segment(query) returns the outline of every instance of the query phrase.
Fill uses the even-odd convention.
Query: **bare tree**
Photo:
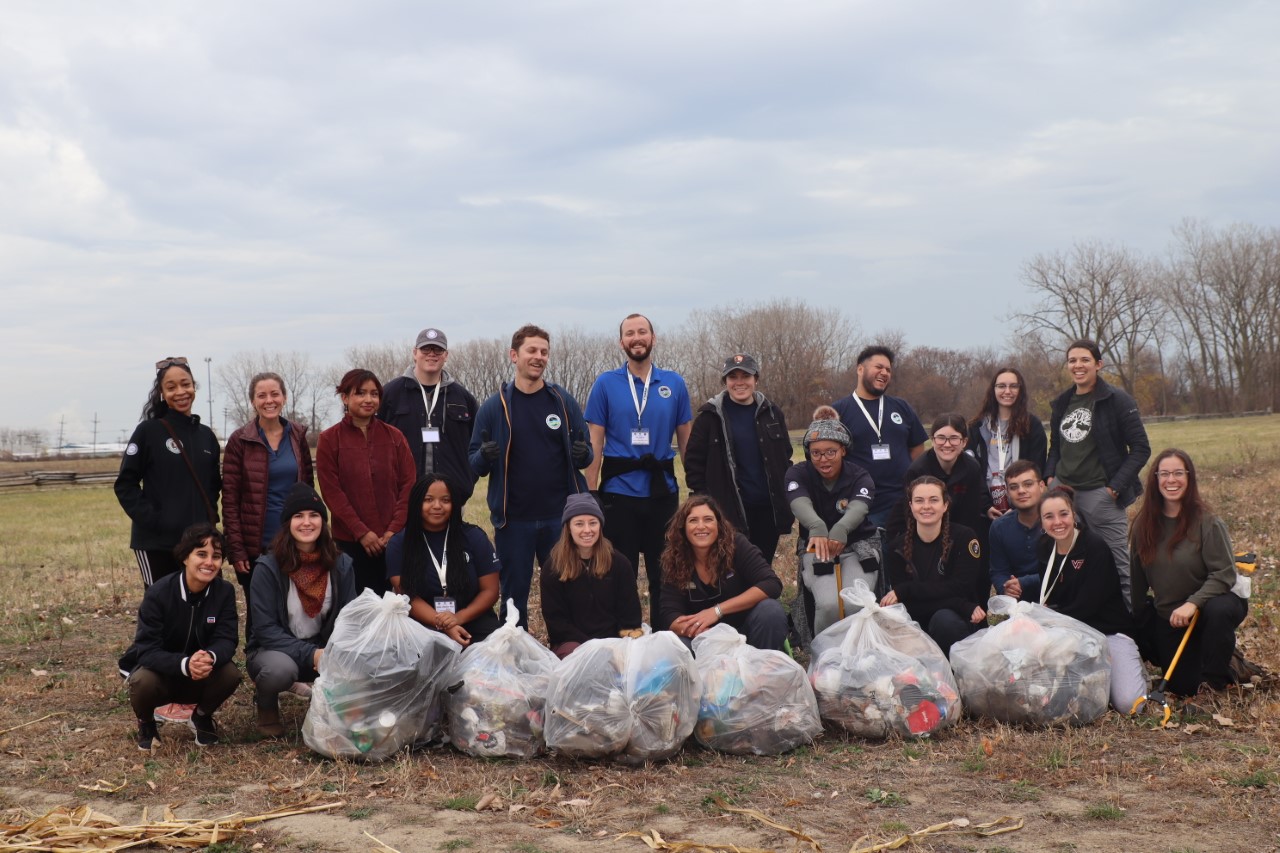
[[[343,357],[347,369],[358,367],[371,370],[384,385],[392,379],[403,374],[413,363],[412,342],[405,343],[388,341],[380,344],[355,345],[344,350]]]
[[[481,402],[500,389],[501,385],[512,378],[512,367],[509,357],[511,339],[491,338],[470,340],[457,345],[451,345],[448,367],[452,375],[468,389]]]
[[[250,381],[255,374],[262,372],[276,372],[284,380],[287,392],[287,401],[284,415],[286,419],[304,424],[317,433],[324,425],[332,406],[333,389],[323,371],[314,366],[308,353],[297,351],[283,352],[261,351],[238,351],[221,363],[216,372],[217,383],[224,396],[229,415],[237,426],[246,423],[255,416],[248,397]]]

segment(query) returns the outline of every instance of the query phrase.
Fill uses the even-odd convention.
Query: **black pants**
[[[357,594],[366,589],[372,589],[379,597],[391,588],[386,573],[385,552],[376,556],[370,556],[359,542],[335,540],[339,548],[353,560],[354,577]]]
[[[197,710],[204,714],[213,714],[232,694],[241,683],[242,673],[231,660],[215,667],[208,677],[198,680],[179,675],[166,676],[145,667],[139,667],[132,672],[127,682],[131,706],[137,718],[144,721],[151,720],[155,708],[174,702],[196,705]]]
[[[749,530],[742,531],[748,538],[762,553],[768,563],[772,565],[780,535],[771,505],[757,505],[745,504],[746,522]]]
[[[1199,620],[1167,685],[1168,692],[1183,696],[1195,694],[1202,682],[1214,689],[1222,689],[1233,681],[1229,666],[1235,647],[1235,631],[1247,615],[1248,603],[1230,591],[1211,598],[1201,609]],[[1143,657],[1166,671],[1187,629],[1171,627],[1167,618],[1161,617],[1149,602],[1140,622],[1138,644]]]
[[[135,549],[134,551],[144,586],[144,590],[164,576],[179,571],[182,567],[171,550],[143,550]]]
[[[678,506],[678,495],[643,498],[601,492],[600,498],[606,521],[605,534],[615,548],[627,558],[639,574],[639,555],[643,552],[649,585],[651,622],[657,607],[661,585],[661,554],[664,548],[666,529]]]

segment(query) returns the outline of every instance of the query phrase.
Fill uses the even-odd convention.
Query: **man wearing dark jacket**
[[[1062,393],[1051,404],[1050,447],[1046,470],[1046,481],[1071,486],[1075,491],[1075,506],[1090,528],[1104,539],[1113,553],[1126,605],[1130,602],[1128,519],[1125,510],[1141,493],[1140,471],[1150,456],[1150,445],[1135,400],[1122,390],[1111,386],[1098,375],[1104,364],[1097,343],[1082,339],[1069,344],[1066,364],[1075,386]]]
[[[477,478],[468,461],[468,452],[478,405],[474,396],[445,369],[448,356],[448,342],[444,331],[428,327],[418,334],[413,352],[413,363],[402,376],[394,378],[385,384],[378,417],[401,432],[405,436],[414,458],[418,477],[437,472],[448,475],[462,490],[464,503],[471,496]]]
[[[772,562],[780,535],[789,532],[793,519],[782,484],[791,462],[793,447],[782,411],[757,390],[759,367],[754,357],[740,352],[726,359],[721,373],[725,389],[701,405],[694,420],[685,456],[686,483],[692,493],[706,493],[716,499],[728,520],[761,550],[767,561]]]

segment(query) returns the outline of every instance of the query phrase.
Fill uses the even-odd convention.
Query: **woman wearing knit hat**
[[[878,531],[867,518],[876,489],[869,473],[846,456],[852,437],[831,407],[819,407],[803,439],[806,460],[790,467],[784,485],[791,509],[799,522],[800,588],[796,604],[804,610],[795,618],[802,637],[812,637],[843,617],[839,591],[861,578],[874,591],[880,580],[880,543]]]
[[[279,715],[278,696],[296,683],[309,684],[318,677],[318,665],[340,610],[356,597],[351,559],[339,551],[329,530],[327,509],[314,489],[305,483],[296,483],[289,493],[280,516],[281,524],[268,552],[257,559],[251,582],[252,627],[247,647],[248,671],[256,686],[257,727],[262,735],[275,738],[285,733]]]
[[[542,613],[548,632],[550,649],[562,659],[589,639],[639,635],[641,623],[641,608],[638,595],[635,570],[630,563],[603,535],[603,512],[593,496],[587,492],[568,496],[562,516],[562,533],[541,573],[540,584]]]
[[[411,598],[410,616],[425,626],[445,634],[464,647],[485,639],[501,625],[493,609],[499,595],[499,562],[493,546],[481,528],[463,521],[464,494],[459,484],[447,474],[431,473],[418,480],[409,494],[407,520],[404,530],[392,537],[387,546],[387,570],[392,589]]]

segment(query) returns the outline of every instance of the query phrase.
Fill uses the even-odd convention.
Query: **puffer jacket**
[[[254,561],[262,551],[261,543],[265,522],[268,481],[269,451],[260,434],[256,417],[232,434],[225,447],[223,462],[223,513],[229,562]],[[313,463],[310,449],[306,441],[307,427],[290,421],[287,432],[298,467],[298,481],[314,486]]]

